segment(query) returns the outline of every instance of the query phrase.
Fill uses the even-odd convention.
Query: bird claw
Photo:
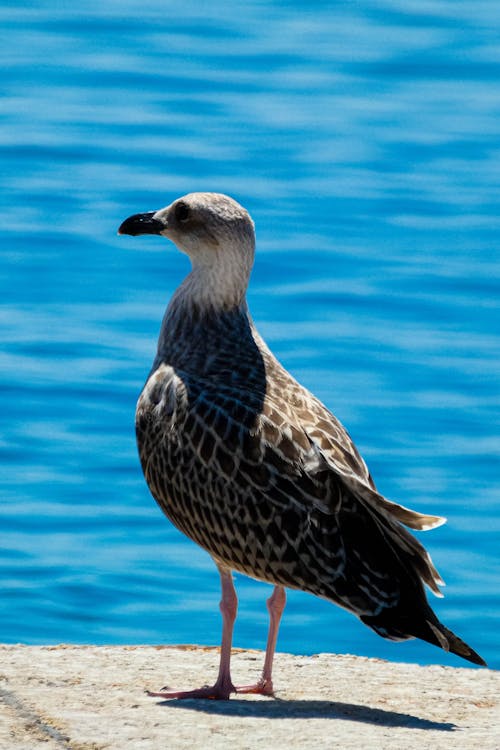
[[[256,694],[274,697],[274,691],[272,681],[268,680],[259,680],[258,682],[252,685],[239,686],[235,688],[236,693],[243,694]]]
[[[198,699],[221,700],[228,700],[231,692],[237,692],[237,688],[231,685],[227,686],[214,684],[213,686],[204,686],[198,689],[186,690],[171,690],[166,687],[157,692],[150,691],[146,691],[148,696],[162,698],[166,700],[173,699]]]
[[[215,684],[211,686],[206,685],[198,689],[186,690],[172,690],[165,686],[159,692],[150,691],[146,691],[147,695],[151,697],[163,698],[164,700],[177,699],[197,699],[220,700],[228,700],[231,693],[242,694],[256,694],[268,696],[274,696],[272,681],[268,680],[260,680],[256,683],[250,685],[238,686],[223,684]]]

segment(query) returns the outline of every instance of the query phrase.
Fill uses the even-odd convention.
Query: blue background
[[[257,224],[258,252],[249,295],[251,312],[267,342],[286,366],[339,416],[354,437],[384,495],[418,510],[448,516],[448,525],[422,536],[447,584],[445,600],[432,599],[441,618],[495,666],[499,667],[498,370],[500,91],[499,4],[479,1],[330,3],[116,1],[5,3],[1,7],[2,45],[0,145],[2,161],[1,372],[0,641],[35,643],[219,643],[218,577],[209,556],[179,534],[162,516],[149,495],[137,460],[133,426],[135,403],[151,363],[163,308],[189,267],[186,258],[159,238],[117,238],[117,225],[131,213],[160,208],[189,190],[227,191],[250,210]],[[290,595],[278,648],[298,653],[347,652],[401,660],[464,666],[465,662],[422,643],[390,644],[329,603],[295,591]],[[240,606],[234,644],[258,648],[265,645],[268,586],[237,576]]]

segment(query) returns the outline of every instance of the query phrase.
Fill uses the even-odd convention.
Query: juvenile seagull
[[[348,609],[381,636],[395,641],[418,637],[479,665],[485,661],[439,621],[426,600],[424,583],[439,597],[441,580],[426,550],[405,527],[424,531],[443,524],[444,518],[420,514],[380,496],[365,464],[343,426],[328,409],[282,367],[257,332],[247,309],[246,292],[254,257],[255,240],[254,225],[247,211],[230,197],[215,193],[190,193],[158,211],[133,215],[121,223],[119,235],[159,234],[171,240],[191,259],[192,269],[170,300],[161,327],[156,358],[137,404],[136,431],[142,469],[151,492],[163,511],[176,527],[210,553],[221,575],[223,625],[219,673],[215,685],[192,690],[163,690],[150,694],[165,698],[229,698],[231,692],[273,694],[272,666],[280,619],[285,605],[285,587],[310,592]],[[237,608],[232,570],[275,585],[267,603],[270,621],[263,673],[258,683],[235,688],[230,673],[232,635]]]

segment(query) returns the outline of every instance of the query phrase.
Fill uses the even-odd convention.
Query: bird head
[[[146,234],[162,235],[173,241],[178,248],[190,257],[193,265],[212,265],[216,257],[236,251],[242,265],[252,264],[255,244],[254,224],[247,211],[233,199],[223,194],[215,193],[191,193],[176,200],[168,206],[157,211],[135,214],[126,219],[119,228],[118,234],[126,234],[134,236]]]

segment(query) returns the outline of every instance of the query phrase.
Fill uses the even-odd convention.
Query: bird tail
[[[368,513],[363,515],[366,524],[365,533],[373,545],[377,546],[378,556],[373,563],[375,570],[386,553],[385,565],[390,564],[394,578],[400,582],[400,600],[393,606],[382,606],[377,615],[361,615],[360,619],[381,636],[393,640],[405,640],[417,637],[476,664],[486,666],[484,660],[470,647],[440,622],[428,603],[423,586],[423,582],[438,596],[442,596],[439,587],[443,582],[428,553],[422,545],[404,526],[422,530],[434,528],[446,520],[436,516],[426,516],[389,501],[374,490],[363,487],[358,496]],[[358,534],[361,514],[357,514]]]

